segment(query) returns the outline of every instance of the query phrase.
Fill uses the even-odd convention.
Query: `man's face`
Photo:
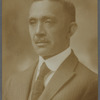
[[[30,9],[29,18],[29,30],[32,41],[33,46],[38,55],[39,55],[45,58],[56,55],[57,54],[61,52],[67,48],[69,44],[69,27],[70,23],[69,19],[69,15],[67,16],[65,16],[65,14],[64,10],[63,5],[58,2],[59,3],[52,1],[38,1],[33,3]]]

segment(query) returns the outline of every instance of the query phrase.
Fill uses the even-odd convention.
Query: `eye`
[[[29,20],[29,22],[32,26],[32,24],[36,24],[36,20]]]
[[[50,19],[48,19],[44,22],[50,24],[50,23],[54,22]]]

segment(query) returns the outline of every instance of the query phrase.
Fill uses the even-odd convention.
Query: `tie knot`
[[[46,76],[44,75],[48,75],[47,74],[50,70],[48,68],[45,63],[43,63],[40,69],[40,73],[38,78],[41,78],[39,77],[44,78]]]

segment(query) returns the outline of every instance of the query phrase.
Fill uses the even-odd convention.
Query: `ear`
[[[75,22],[71,22],[73,23],[70,23],[69,30],[70,38],[76,31],[78,26],[77,25]]]

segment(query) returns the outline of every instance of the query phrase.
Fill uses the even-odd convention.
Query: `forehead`
[[[33,2],[30,8],[29,17],[36,17],[47,16],[45,15],[50,16],[48,15],[52,16],[55,15],[53,16],[58,16],[59,14],[59,16],[64,14],[64,9],[62,4],[56,1],[35,1],[37,2]]]

